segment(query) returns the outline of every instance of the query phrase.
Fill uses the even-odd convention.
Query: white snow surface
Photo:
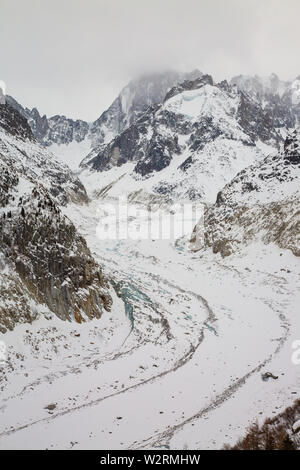
[[[219,449],[227,442],[232,444],[245,433],[245,428],[251,423],[277,414],[299,397],[300,369],[292,361],[292,343],[300,334],[299,300],[299,259],[273,245],[254,244],[225,259],[207,252],[202,255],[190,253],[184,240],[175,243],[167,240],[99,240],[96,235],[98,201],[93,201],[88,207],[68,206],[64,210],[85,237],[97,261],[104,265],[106,275],[118,282],[122,281],[133,297],[133,322],[125,315],[123,301],[115,295],[113,310],[101,318],[81,325],[63,322],[54,317],[50,321],[42,317],[31,325],[19,325],[14,330],[0,337],[7,345],[8,363],[1,367],[6,380],[1,382],[0,425],[0,449],[53,449],[137,449],[142,448],[201,449]],[[279,379],[263,382],[261,373],[271,371]],[[53,410],[45,409],[50,403],[55,405]]]
[[[258,140],[254,146],[250,138],[244,131],[238,122],[237,115],[241,96],[236,92],[229,93],[216,86],[207,84],[199,88],[181,92],[168,99],[156,113],[157,121],[166,111],[178,117],[179,122],[184,121],[188,126],[202,119],[212,120],[212,126],[220,132],[220,136],[203,143],[201,150],[191,150],[190,143],[191,134],[181,130],[175,132],[180,149],[179,154],[173,154],[169,165],[160,171],[150,173],[143,177],[134,171],[137,159],[133,158],[132,162],[125,163],[119,167],[114,166],[109,170],[101,172],[85,169],[80,172],[79,176],[91,197],[97,196],[107,185],[106,196],[115,197],[125,192],[128,194],[138,191],[149,193],[162,193],[161,188],[166,188],[165,194],[176,200],[199,198],[204,202],[214,203],[216,199],[217,193],[243,169],[263,159],[266,155],[273,154],[276,150],[272,147]],[[172,137],[174,133],[173,129],[159,123],[155,129],[162,139]],[[153,132],[153,126],[149,125],[146,139],[150,141]],[[95,148],[85,160],[90,160],[98,154]],[[186,164],[187,159],[191,159],[190,163]]]

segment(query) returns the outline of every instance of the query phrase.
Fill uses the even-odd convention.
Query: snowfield
[[[1,365],[0,449],[122,449],[159,448],[220,449],[226,443],[234,444],[251,422],[278,414],[299,396],[300,366],[292,363],[292,342],[300,338],[299,293],[300,272],[298,259],[291,252],[282,250],[273,245],[254,244],[225,259],[210,252],[191,253],[186,238],[175,242],[167,240],[99,240],[96,229],[98,224],[97,201],[92,201],[89,206],[69,206],[63,209],[85,238],[96,260],[103,265],[105,273],[112,281],[111,293],[114,301],[112,312],[103,314],[103,318],[81,324],[62,322],[49,312],[31,325],[18,325],[14,331],[1,336],[7,345],[8,361]],[[271,371],[278,379],[262,380],[261,373]]]

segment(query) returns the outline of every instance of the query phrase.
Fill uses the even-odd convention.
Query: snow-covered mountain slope
[[[0,154],[8,159],[19,172],[34,180],[42,183],[44,187],[48,189],[50,193],[59,203],[63,204],[70,202],[86,203],[88,200],[85,189],[77,177],[75,177],[67,166],[57,161],[51,152],[39,144],[34,137],[30,128],[25,118],[17,111],[9,105],[5,104],[0,106]]]
[[[111,301],[107,281],[100,268],[94,260],[83,238],[78,233],[74,225],[62,214],[58,204],[65,204],[72,201],[78,203],[87,202],[86,192],[81,183],[72,175],[67,167],[56,162],[52,155],[36,142],[26,120],[15,110],[8,105],[0,105],[0,303],[0,332],[14,328],[15,324],[21,322],[32,322],[38,315],[39,311],[54,313],[60,318],[81,322],[87,318],[99,318],[104,309],[110,309]]]
[[[290,91],[292,103],[294,105],[300,105],[300,76],[298,76],[292,83],[290,86]]]
[[[193,81],[186,81],[170,90],[161,104],[151,107],[131,126],[106,145],[94,149],[81,163],[81,167],[90,171],[84,171],[82,177],[87,183],[89,179],[99,181],[103,188],[107,184],[112,184],[114,191],[119,184],[121,191],[127,184],[127,192],[142,189],[153,192],[170,199],[199,199],[213,201],[218,191],[239,171],[263,156],[263,152],[271,150],[269,146],[261,143],[276,145],[281,138],[272,126],[268,113],[263,111],[260,105],[226,83],[214,84],[211,76],[205,75]],[[94,172],[102,172],[100,177],[95,176]]]
[[[275,73],[268,77],[250,76],[240,75],[232,78],[230,83],[235,85],[244,93],[253,99],[258,101],[265,110],[267,110],[272,120],[274,127],[282,129],[283,133],[287,130],[297,127],[300,122],[300,80],[298,76],[295,80],[287,81],[281,81]]]
[[[13,165],[0,157],[1,177],[0,191],[2,195],[0,213],[0,250],[2,267],[0,277],[1,294],[0,311],[0,330],[12,329],[17,322],[31,322],[37,315],[39,305],[44,304],[61,319],[75,320],[80,323],[87,318],[100,317],[104,308],[109,309],[111,305],[107,282],[99,267],[93,259],[84,239],[77,232],[74,226],[61,212],[59,208],[43,187],[14,170]]]
[[[79,158],[75,156],[80,154],[80,162],[90,151],[92,147],[103,143],[107,143],[134,122],[149,106],[161,102],[168,90],[176,84],[186,79],[194,79],[202,75],[200,71],[195,70],[188,73],[170,71],[143,76],[131,81],[128,85],[126,85],[112,104],[98,119],[91,123],[81,120],[74,120],[60,115],[56,115],[49,118],[45,115],[41,116],[36,108],[31,109],[25,108],[12,97],[7,96],[7,103],[16,109],[21,115],[27,119],[35,137],[44,147],[51,147],[52,152],[72,168],[76,168],[79,163]],[[68,157],[74,152],[74,159]]]
[[[101,239],[99,232],[106,201],[92,200],[85,204],[70,204],[69,185],[76,191],[72,174],[33,139],[31,130],[23,118],[4,114],[0,155],[0,340],[5,342],[7,356],[0,358],[0,449],[34,448],[115,449],[221,449],[226,441],[234,443],[251,423],[278,413],[294,400],[300,385],[299,371],[291,359],[291,345],[299,325],[299,260],[293,254],[299,253],[299,136],[291,135],[280,153],[272,148],[281,140],[269,114],[258,100],[224,82],[217,85],[207,76],[199,80],[189,80],[172,88],[164,99],[139,116],[136,122],[90,156],[101,171],[85,168],[81,176],[91,195],[113,198],[123,192],[130,193],[128,222],[137,228],[150,219],[153,211],[131,211],[130,201],[157,202],[181,198],[212,202],[205,215],[205,243],[199,246],[201,231],[196,231],[193,248],[210,247],[198,254],[191,251],[184,239],[141,238]],[[105,221],[112,234],[118,220],[109,216]],[[160,222],[169,222],[170,211],[160,211]],[[267,382],[261,379],[269,371],[279,378]],[[109,200],[111,209],[118,208],[118,201]],[[75,150],[77,143],[72,141],[68,157]],[[61,184],[56,182],[67,173],[69,178]],[[108,289],[106,279],[110,279],[115,289]],[[62,148],[65,144],[56,143],[57,151]],[[75,318],[76,322],[62,321]]]
[[[81,231],[96,259],[104,265],[110,279],[114,279],[120,298],[114,298],[117,308],[99,320],[81,324],[62,322],[57,318],[47,321],[42,318],[31,325],[18,325],[13,332],[6,333],[7,363],[0,371],[3,379],[0,385],[1,396],[0,445],[1,449],[144,449],[221,449],[226,442],[235,443],[251,423],[277,414],[295,399],[300,383],[299,369],[291,360],[291,345],[299,328],[299,262],[291,253],[274,246],[255,245],[224,259],[207,251],[199,256],[167,240],[109,240],[104,243],[97,238],[95,227],[99,221],[97,213],[98,201],[92,201],[89,206],[69,205],[63,209]],[[262,374],[271,371],[279,380],[262,381]],[[125,316],[122,299],[130,318]]]
[[[290,85],[290,81],[284,81],[280,80],[278,76],[274,73],[267,77],[263,77],[256,75],[253,76],[249,75],[240,75],[236,76],[231,79],[230,83],[237,85],[240,90],[254,98],[258,98],[262,100],[267,96],[273,95],[277,95],[282,96]]]
[[[133,80],[126,85],[113,103],[91,126],[92,147],[103,143],[107,143],[135,122],[148,107],[162,102],[168,90],[184,80],[193,80],[203,75],[198,69],[188,73],[183,73],[175,71],[171,71],[141,76],[140,78]]]
[[[196,250],[210,246],[215,254],[219,252],[224,256],[229,255],[242,244],[248,244],[256,240],[266,243],[276,243],[279,247],[289,249],[296,255],[300,257],[300,143],[299,132],[294,131],[286,140],[281,152],[274,156],[268,156],[263,160],[243,170],[228,184],[219,193],[215,204],[207,209],[203,219],[196,225],[192,239],[192,248]]]

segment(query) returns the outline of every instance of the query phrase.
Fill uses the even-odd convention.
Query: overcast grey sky
[[[37,106],[42,113],[52,114],[64,114],[71,117],[92,120],[98,117],[104,109],[108,107],[123,86],[138,73],[161,68],[173,68],[181,70],[199,69],[210,74],[218,80],[242,73],[266,75],[274,72],[284,79],[294,78],[300,74],[299,52],[300,48],[299,20],[300,16],[300,0],[0,0],[0,41],[1,49],[0,78],[6,82],[7,92],[28,107]]]

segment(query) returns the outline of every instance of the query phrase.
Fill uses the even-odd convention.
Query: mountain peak
[[[206,74],[207,75],[202,75],[193,80],[186,80],[170,89],[167,93],[163,101],[165,102],[166,101],[172,97],[184,91],[188,91],[197,89],[207,84],[213,85],[213,80],[211,76]]]

